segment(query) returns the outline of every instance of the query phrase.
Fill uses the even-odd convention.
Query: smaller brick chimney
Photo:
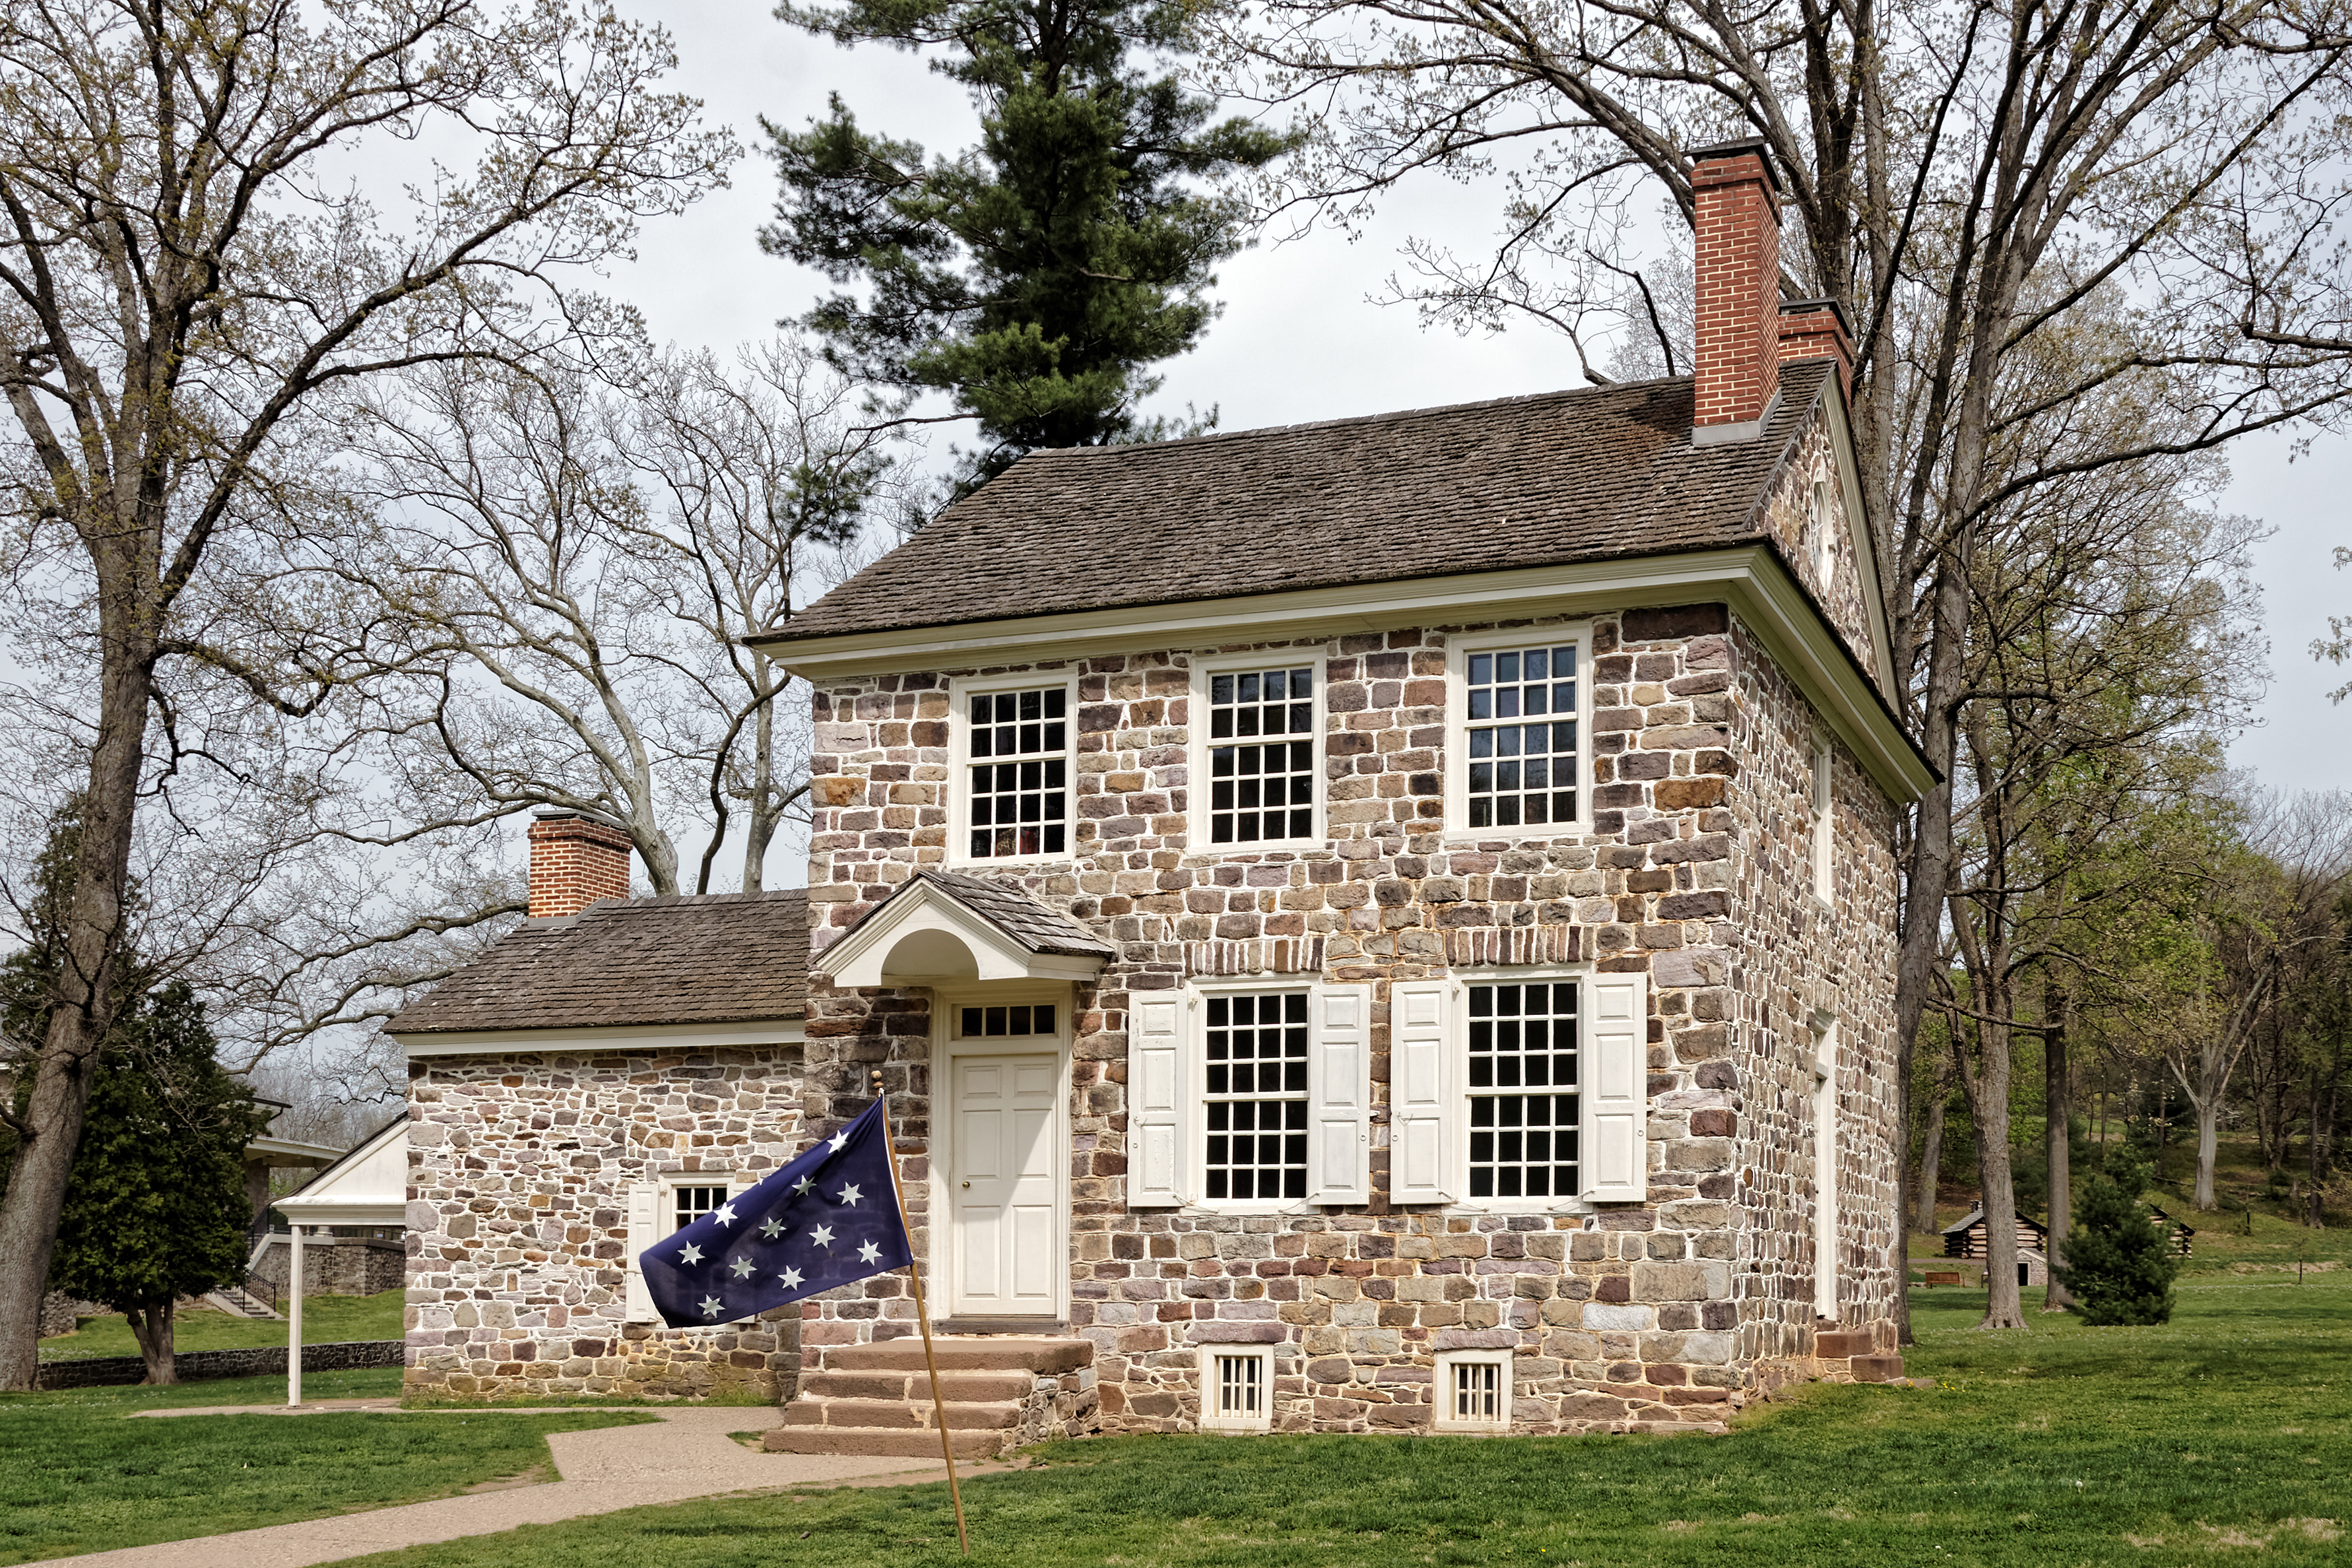
[[[1853,337],[1843,306],[1832,299],[1782,301],[1779,317],[1779,360],[1784,363],[1803,360],[1826,357],[1836,361],[1842,388],[1851,400],[1851,384],[1855,355]]]
[[[572,916],[599,900],[627,898],[630,891],[632,841],[621,829],[570,811],[551,810],[536,813],[530,827],[529,916],[534,920]]]
[[[1764,141],[1753,138],[1694,150],[1691,181],[1695,203],[1696,395],[1693,442],[1703,446],[1752,439],[1759,435],[1778,396],[1780,349],[1780,250],[1779,189]]]

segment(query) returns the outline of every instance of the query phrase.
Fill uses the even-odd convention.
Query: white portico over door
[[[1066,1321],[1067,1233],[1066,1048],[1070,991],[1066,987],[942,995],[944,1113],[934,1120],[941,1135],[933,1173],[948,1220],[938,1266],[946,1279],[944,1308],[953,1320],[1015,1321],[1042,1325]]]

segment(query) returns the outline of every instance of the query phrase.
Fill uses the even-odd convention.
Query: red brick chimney
[[[1851,383],[1855,354],[1853,338],[1843,307],[1832,299],[1784,301],[1779,308],[1779,359],[1782,363],[1825,357],[1836,360],[1842,388],[1851,399]]]
[[[1763,140],[1756,138],[1695,150],[1691,179],[1695,203],[1696,393],[1694,442],[1702,446],[1752,439],[1759,436],[1778,395],[1780,352],[1779,188]]]
[[[627,835],[616,827],[572,812],[552,810],[537,813],[530,827],[529,917],[536,920],[572,916],[599,900],[628,897],[630,889],[632,843]]]

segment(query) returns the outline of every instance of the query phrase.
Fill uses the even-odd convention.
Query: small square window
[[[1264,1347],[1204,1346],[1202,1357],[1202,1398],[1200,1427],[1209,1431],[1264,1431],[1271,1429],[1271,1352]]]
[[[1439,1430],[1501,1432],[1509,1429],[1512,1381],[1511,1354],[1507,1351],[1440,1352],[1436,1358],[1433,1396],[1436,1402],[1435,1426]]]
[[[672,1205],[673,1230],[682,1229],[695,1221],[718,1210],[728,1202],[730,1191],[729,1185],[677,1185],[672,1189]]]

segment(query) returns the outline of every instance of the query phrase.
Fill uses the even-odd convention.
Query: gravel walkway
[[[213,1536],[45,1561],[49,1568],[297,1568],[405,1547],[639,1507],[734,1492],[864,1484],[915,1484],[941,1476],[938,1461],[762,1453],[748,1449],[727,1434],[759,1427],[771,1413],[755,1407],[650,1407],[661,1422],[549,1436],[559,1480]],[[303,1414],[339,1409],[394,1413],[389,1401],[338,1400],[278,1414]],[[271,1413],[272,1406],[238,1406],[145,1412],[152,1416]],[[970,1467],[974,1473],[1005,1468],[994,1464]]]

